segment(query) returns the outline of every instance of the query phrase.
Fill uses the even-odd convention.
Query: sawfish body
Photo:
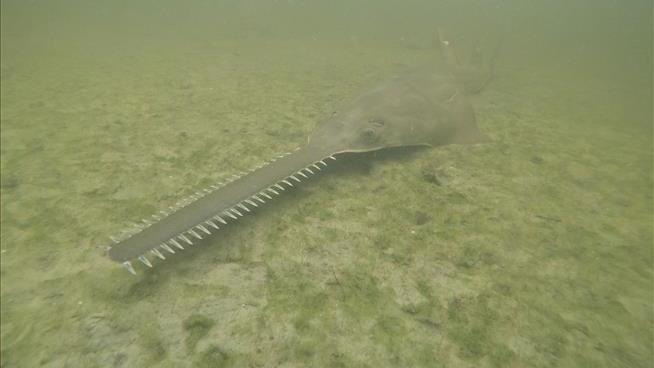
[[[279,194],[319,171],[339,154],[349,152],[367,152],[390,147],[424,145],[435,146],[457,143],[467,144],[481,142],[486,140],[476,126],[474,112],[466,96],[465,84],[453,73],[446,71],[440,72],[428,69],[420,69],[391,79],[370,90],[318,124],[305,145],[297,150],[278,157],[248,172],[234,177],[225,183],[219,183],[197,193],[181,203],[162,212],[114,242],[108,249],[108,255],[112,260],[122,263],[131,273],[135,273],[131,262],[137,259],[147,266],[152,267],[151,258],[163,258],[185,248],[258,207]]]

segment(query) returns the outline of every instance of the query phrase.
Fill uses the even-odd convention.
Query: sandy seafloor
[[[115,45],[119,52],[89,47],[82,36],[62,51],[55,41],[40,48],[19,45],[37,41],[12,33],[2,34],[2,150],[1,367],[159,367],[276,366],[411,367],[649,367],[653,360],[652,203],[652,137],[647,122],[651,108],[643,97],[652,90],[631,68],[592,68],[587,64],[502,56],[498,61],[498,77],[481,95],[473,97],[480,127],[494,142],[482,145],[400,150],[344,158],[316,177],[203,243],[148,270],[138,265],[136,278],[103,256],[110,235],[210,184],[301,145],[317,121],[367,87],[410,66],[427,64],[434,55],[430,48],[392,40],[364,43],[356,39],[276,38],[263,35],[192,42],[171,52],[164,41]]]

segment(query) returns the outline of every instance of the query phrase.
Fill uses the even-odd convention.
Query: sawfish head
[[[424,145],[437,146],[456,143],[465,144],[484,142],[488,140],[477,128],[474,112],[465,95],[465,87],[452,76],[421,70],[407,76],[398,77],[363,95],[341,111],[333,114],[319,124],[309,138],[308,147],[324,153],[365,152],[391,147]]]

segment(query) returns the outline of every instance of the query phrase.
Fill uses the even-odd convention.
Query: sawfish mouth
[[[208,187],[142,221],[118,237],[112,238],[113,242],[107,249],[107,254],[110,259],[120,263],[132,274],[136,274],[133,262],[137,260],[147,267],[153,267],[153,257],[163,260],[172,255],[196,244],[229,224],[254,211],[283,192],[292,188],[320,172],[336,159],[337,153],[327,153],[308,146],[279,156],[248,171],[233,176],[227,180]]]

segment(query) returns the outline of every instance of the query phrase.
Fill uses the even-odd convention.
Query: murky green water
[[[652,209],[652,4],[647,1],[614,2],[433,1],[261,1],[174,2],[2,1],[1,36],[1,160],[2,166],[1,367],[82,367],[353,366],[380,367],[650,367],[654,360]],[[433,30],[441,26],[467,46],[476,42],[487,47],[504,34],[495,80],[472,100],[480,129],[493,139],[489,144],[401,150],[345,157],[323,174],[230,226],[203,243],[133,276],[103,255],[110,236],[201,188],[303,144],[316,122],[369,87],[407,69],[435,62]]]

